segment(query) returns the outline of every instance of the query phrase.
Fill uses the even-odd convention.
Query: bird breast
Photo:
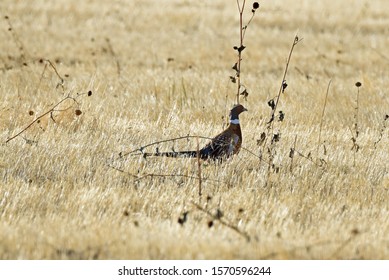
[[[231,141],[229,145],[228,154],[230,154],[230,155],[234,153],[235,147],[238,143],[239,139],[239,136],[235,134],[233,134],[231,138]]]

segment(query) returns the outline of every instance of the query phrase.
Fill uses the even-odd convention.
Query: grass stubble
[[[339,1],[328,6],[326,1],[275,1],[261,5],[245,36],[246,48],[243,54],[244,86],[250,88],[250,95],[243,101],[249,112],[241,118],[244,149],[234,158],[222,164],[199,163],[197,159],[123,157],[119,155],[157,141],[189,135],[213,136],[225,126],[225,113],[236,99],[236,85],[230,82],[231,63],[237,55],[232,48],[239,35],[235,2],[228,5],[223,1],[183,1],[143,2],[81,3],[72,1],[49,3],[35,0],[32,6],[6,0],[2,2],[0,73],[0,259],[389,259],[389,199],[388,98],[389,80],[385,74],[388,62],[384,55],[389,38],[387,27],[388,5],[384,0],[378,1]],[[275,124],[280,140],[271,150],[271,170],[266,162],[261,133],[266,131],[271,111],[267,103],[276,96],[290,42],[297,30],[304,40],[294,51],[288,74],[288,86],[278,103],[283,113],[283,121]],[[195,148],[208,140],[194,137],[161,143],[146,149],[163,151]]]

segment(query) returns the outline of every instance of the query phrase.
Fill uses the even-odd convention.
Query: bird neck
[[[235,110],[231,110],[229,117],[230,117],[230,124],[240,125],[238,124],[240,124],[239,119],[239,113],[235,112]]]
[[[240,118],[233,118],[235,119],[231,118],[230,120],[230,124],[240,125],[238,124],[240,124],[239,119]]]

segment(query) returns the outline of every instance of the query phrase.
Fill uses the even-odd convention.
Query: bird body
[[[198,151],[186,151],[154,153],[143,153],[144,157],[151,156],[181,157],[187,157],[194,158],[198,156],[202,159],[209,159],[216,160],[224,158],[228,158],[233,155],[239,153],[242,142],[242,135],[239,118],[239,114],[248,110],[239,104],[231,108],[230,115],[230,123],[228,127],[222,132],[216,136],[204,147]]]

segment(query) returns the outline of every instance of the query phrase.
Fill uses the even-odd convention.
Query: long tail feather
[[[197,151],[180,151],[176,152],[169,152],[151,153],[143,153],[143,157],[156,156],[172,157],[176,158],[181,157],[186,158],[184,157],[191,158],[196,158],[197,156]],[[201,155],[200,156],[201,158]]]

